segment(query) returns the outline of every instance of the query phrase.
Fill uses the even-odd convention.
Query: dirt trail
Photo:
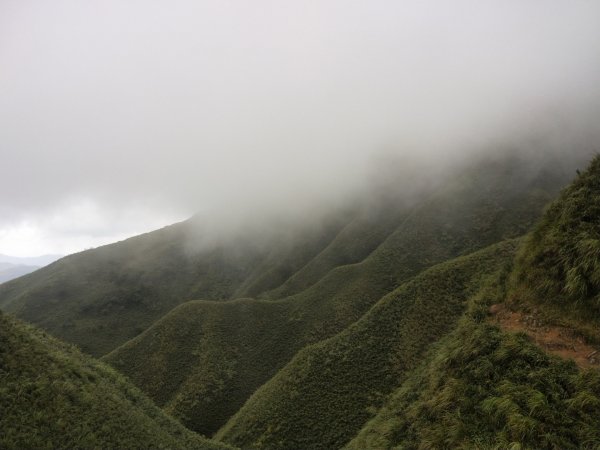
[[[544,323],[535,310],[531,313],[508,310],[504,304],[495,304],[490,307],[491,319],[495,322],[504,330],[512,332],[523,332],[530,336],[537,345],[549,353],[568,359],[572,359],[580,368],[600,368],[600,351],[585,343],[583,339],[568,328],[555,326]]]

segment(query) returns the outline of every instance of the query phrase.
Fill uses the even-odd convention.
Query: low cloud
[[[0,231],[34,222],[50,236],[59,236],[43,224],[59,214],[66,218],[64,236],[103,236],[108,239],[201,212],[240,222],[257,215],[303,211],[349,197],[371,182],[373,163],[386,154],[405,162],[420,160],[444,167],[483,153],[519,148],[566,152],[591,151],[598,145],[600,102],[600,3],[588,1],[371,1],[250,2],[234,1],[40,1],[7,0],[0,5],[0,172]],[[81,224],[97,216],[110,219],[100,231],[81,232]],[[94,214],[72,214],[92,203]]]

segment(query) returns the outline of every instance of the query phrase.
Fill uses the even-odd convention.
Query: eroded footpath
[[[528,313],[510,310],[503,304],[495,304],[490,307],[491,320],[499,325],[503,330],[511,332],[522,332],[528,335],[537,345],[548,353],[572,360],[581,368],[600,368],[600,350],[586,343],[583,338],[570,329],[565,327],[555,326],[545,323],[535,309]]]

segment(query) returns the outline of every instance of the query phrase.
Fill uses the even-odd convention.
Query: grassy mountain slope
[[[587,170],[580,174],[570,186],[551,204],[543,218],[527,239],[518,257],[513,282],[512,300],[518,302],[533,302],[554,310],[554,316],[569,316],[576,322],[589,322],[593,319],[591,324],[582,324],[586,330],[582,330],[587,337],[599,343],[600,340],[600,234],[600,156],[595,156]]]
[[[435,346],[422,365],[409,376],[388,399],[385,404],[348,445],[348,449],[375,449],[450,448],[591,449],[600,448],[600,372],[593,370],[579,371],[573,362],[548,355],[523,334],[504,333],[484,320],[489,305],[505,299],[503,289],[488,289],[470,300],[470,311],[459,323],[457,329]]]
[[[471,300],[470,312],[461,320],[457,329],[432,350],[424,363],[390,396],[385,405],[371,421],[367,423],[349,445],[349,449],[422,448],[486,448],[585,449],[600,448],[600,372],[594,369],[578,370],[574,362],[561,360],[546,353],[524,334],[507,333],[483,320],[490,305],[507,301],[514,307],[522,307],[532,301],[541,315],[569,326],[572,331],[598,342],[597,281],[600,277],[598,254],[594,252],[595,240],[600,236],[600,194],[600,158],[596,157],[585,172],[577,177],[550,206],[539,223],[523,242],[508,282],[499,284],[500,289],[487,290]]]
[[[193,251],[194,244],[201,239],[198,224],[193,220],[168,227],[114,244],[68,256],[34,273],[0,286],[0,307],[38,326],[94,355],[102,355],[135,336],[168,311],[182,302],[195,298],[228,299],[238,291],[256,294],[262,289],[272,289],[327,245],[327,241],[342,225],[335,215],[331,220],[301,229],[293,237],[277,235],[257,243],[251,238],[239,238],[221,245],[212,245]]]
[[[245,299],[222,303],[198,301],[177,308],[141,335],[108,355],[105,360],[130,377],[132,381],[191,428],[209,435],[216,431],[245,401],[261,385],[266,382],[303,347],[337,334],[361,317],[378,300],[424,269],[457,256],[477,250],[504,239],[521,235],[538,217],[543,205],[550,196],[549,179],[556,185],[557,176],[525,177],[521,170],[529,174],[531,168],[510,162],[494,162],[478,167],[451,181],[428,199],[405,211],[399,224],[391,235],[361,262],[337,267],[305,290],[287,298],[271,301]]]
[[[118,243],[68,256],[32,274],[0,286],[0,307],[45,329],[60,338],[78,345],[85,351],[95,355],[103,354],[119,343],[136,335],[157,318],[193,293],[209,293],[216,298],[227,297],[232,293],[231,284],[244,277],[253,261],[252,255],[234,267],[225,255],[216,253],[197,259],[185,251],[187,224],[178,224]]]
[[[359,321],[334,337],[303,349],[291,362],[257,392],[215,437],[248,448],[338,448],[346,444],[351,449],[424,448],[600,448],[600,373],[595,370],[579,371],[574,363],[548,355],[525,335],[503,332],[486,321],[489,306],[507,299],[507,284],[514,245],[499,258],[485,260],[482,256],[503,248],[508,243],[436,266],[422,273],[381,300]],[[522,275],[533,238],[549,244],[545,248],[549,255],[589,246],[581,242],[600,231],[599,222],[578,219],[574,214],[588,218],[600,203],[600,197],[588,194],[596,185],[597,158],[588,171],[578,178],[548,210],[534,234],[522,246],[516,272]],[[581,290],[570,299],[587,309],[588,321],[594,321],[595,302],[587,303],[589,290]],[[559,263],[587,266],[585,253],[571,261],[563,255]],[[562,272],[534,267],[537,273],[554,280]],[[546,225],[557,221],[569,224],[558,231]],[[581,191],[587,193],[575,209],[572,205],[573,197],[581,198]],[[588,277],[598,276],[597,268],[591,266]],[[377,410],[376,416],[364,423]]]
[[[419,193],[441,183],[433,174],[412,174],[406,179],[416,178],[429,188],[410,189],[406,187],[420,182],[396,181],[364,197],[344,211],[334,210],[323,220],[298,225],[291,234],[275,223],[268,224],[271,231],[263,231],[264,225],[250,226],[236,237],[217,245],[206,236],[204,224],[195,219],[117,243],[69,256],[34,273],[0,286],[0,307],[97,356],[105,354],[138,334],[174,307],[188,300],[203,298],[213,300],[252,296],[276,299],[298,294],[312,286],[334,268],[362,261],[398,228],[412,208],[406,198],[418,204]],[[530,174],[535,163],[517,160],[504,164],[519,175],[511,178],[505,172],[504,177],[510,183],[522,184],[520,178],[531,181]],[[542,192],[555,189],[557,177],[555,172],[546,177],[538,176],[536,181]],[[476,246],[468,244],[466,235],[456,246],[466,245],[461,251],[473,250]],[[489,176],[493,162],[481,166],[482,178]],[[493,232],[495,216],[479,225]],[[523,214],[535,216],[538,200],[532,207],[533,214],[524,209]],[[505,206],[492,200],[488,206],[492,209]],[[518,216],[515,221],[522,224],[524,219]],[[505,214],[499,210],[494,210],[494,214]],[[445,256],[455,256],[454,250]]]
[[[285,298],[303,291],[319,281],[332,270],[337,267],[361,262],[380,245],[393,233],[406,217],[412,205],[400,198],[396,196],[383,196],[370,203],[368,208],[361,209],[356,215],[315,258],[311,259],[307,264],[296,272],[277,288],[263,293],[262,297],[273,299]]]
[[[286,337],[287,331],[292,333],[297,324],[290,320],[290,304],[248,299],[240,299],[226,302],[192,301],[179,306],[139,336],[103,358],[107,362],[127,375],[159,404],[189,427],[209,434],[218,429],[226,419],[235,413],[257,386],[273,375],[277,367],[292,356],[295,348],[294,342]],[[282,341],[272,341],[278,337]]]
[[[370,416],[370,410],[376,410],[385,398],[411,370],[418,365],[427,349],[451,329],[464,311],[466,299],[476,291],[484,279],[501,269],[512,257],[515,247],[514,240],[485,250],[438,265],[424,272],[383,298],[360,320],[336,336],[304,349],[297,354],[291,362],[257,392],[216,436],[221,439],[245,448],[272,448],[283,449],[306,448],[339,448],[351,439]]]
[[[189,431],[158,408],[145,396],[111,368],[82,354],[72,346],[62,343],[42,332],[20,322],[0,312],[0,448],[6,449],[97,448],[157,448],[224,449],[229,447],[203,438]]]
[[[256,297],[281,285],[306,264],[323,251],[353,217],[361,212],[357,211],[342,211],[329,217],[326,222],[307,231],[295,234],[292,230],[289,235],[280,240],[251,274],[232,295],[233,298]]]

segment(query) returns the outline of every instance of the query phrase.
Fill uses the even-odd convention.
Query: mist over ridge
[[[72,244],[103,242],[198,214],[212,219],[222,229],[262,217],[305,217],[347,202],[370,186],[381,161],[388,157],[400,166],[429,167],[429,176],[466,163],[471,159],[508,150],[591,154],[599,143],[600,76],[600,4],[585,1],[527,2],[426,1],[417,3],[327,1],[292,4],[263,0],[253,3],[210,1],[181,1],[174,4],[112,1],[84,4],[66,0],[47,5],[38,2],[6,1],[0,7],[0,60],[5,68],[0,75],[0,118],[5,125],[0,135],[3,168],[0,189],[0,243],[8,242],[10,227],[45,227],[47,238]]]
[[[0,449],[77,448],[253,450],[437,448],[600,449],[600,0],[304,0],[295,2],[275,0],[1,0],[0,9]]]

